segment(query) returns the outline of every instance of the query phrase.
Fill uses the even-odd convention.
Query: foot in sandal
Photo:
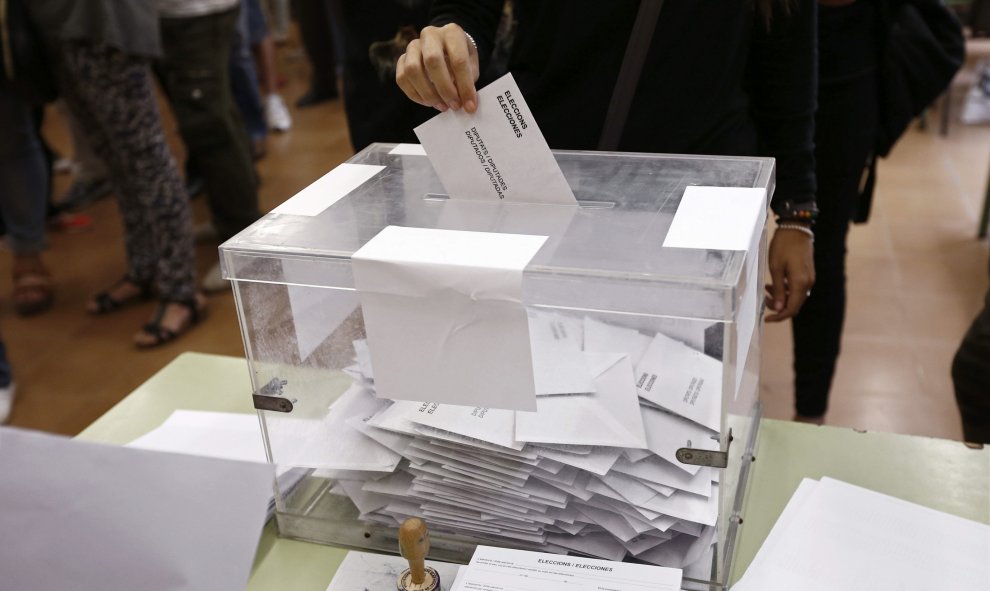
[[[140,282],[125,275],[119,282],[112,287],[95,295],[87,302],[86,307],[87,312],[94,315],[108,314],[135,303],[152,299],[154,292],[151,282]]]
[[[139,348],[147,348],[158,347],[174,340],[200,322],[205,316],[207,305],[207,300],[205,295],[198,293],[192,299],[180,301],[162,300],[152,318],[134,337],[134,343]]]

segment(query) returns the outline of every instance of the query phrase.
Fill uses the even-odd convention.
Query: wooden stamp
[[[409,518],[402,523],[399,530],[399,544],[400,554],[409,562],[409,568],[402,572],[397,581],[397,591],[441,591],[439,575],[435,569],[425,565],[425,558],[429,551],[429,534],[424,520],[417,518]]]

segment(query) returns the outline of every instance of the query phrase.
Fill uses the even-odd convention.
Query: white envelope
[[[523,270],[544,243],[546,236],[515,235],[388,226],[351,256],[354,282],[361,303],[375,377],[377,397],[520,410],[536,410],[528,318],[521,300]]]
[[[587,393],[595,391],[594,377],[583,352],[583,325],[580,319],[549,312],[528,310],[536,395]]]
[[[693,476],[681,470],[677,469],[674,465],[659,458],[649,458],[633,463],[621,458],[613,467],[613,471],[622,474],[663,487],[667,490],[676,489],[707,497],[711,495],[713,486],[711,479],[711,468],[702,468]]]
[[[716,432],[665,411],[641,405],[641,414],[646,433],[648,449],[677,468],[693,475],[698,473],[701,467],[681,463],[676,457],[677,450],[684,447],[716,451],[720,449],[719,441],[712,439]]]
[[[504,447],[513,447],[516,443],[513,438],[515,418],[513,411],[500,409],[440,404],[433,402],[416,403],[404,402],[395,402],[396,412],[401,409],[409,420],[415,423]]]
[[[537,413],[517,412],[515,436],[517,441],[542,443],[598,445],[619,447],[646,448],[646,439],[635,389],[632,383],[632,367],[627,358],[623,358],[595,380],[596,393],[583,395],[539,397],[537,403]],[[608,354],[586,353],[590,360]]]
[[[684,520],[714,527],[717,519],[718,505],[718,485],[713,485],[713,490],[711,496],[707,498],[680,491],[675,492],[670,497],[656,496],[643,506],[645,508],[679,520]]]
[[[658,333],[635,369],[636,385],[639,396],[692,421],[716,431],[721,429],[722,363],[680,342]]]
[[[594,448],[589,454],[573,454],[539,446],[538,451],[541,457],[546,457],[573,467],[590,472],[597,475],[603,475],[607,473],[623,452],[618,448],[602,447]]]
[[[633,329],[616,326],[595,320],[589,317],[584,317],[584,350],[591,352],[616,352],[626,354],[635,367],[649,346],[652,338]]]

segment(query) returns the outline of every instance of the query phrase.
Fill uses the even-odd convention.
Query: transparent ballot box
[[[330,544],[395,552],[397,525],[408,516],[422,516],[430,526],[433,558],[467,562],[477,543],[684,567],[686,589],[726,585],[759,417],[759,369],[767,207],[774,185],[773,159],[562,151],[553,152],[579,203],[575,206],[468,201],[448,198],[428,159],[405,146],[375,143],[221,246],[224,277],[231,280],[268,458],[280,471],[297,474],[276,484],[277,525],[280,535]],[[519,352],[471,360],[456,346],[459,331],[472,329],[452,321],[442,342],[420,339],[421,318],[398,316],[388,342],[365,329],[364,293],[355,288],[355,253],[389,226],[547,237],[521,272],[521,295],[514,304],[525,316],[537,412],[435,403],[431,384],[419,375],[414,400],[392,400],[380,389],[401,365],[429,357],[442,374],[465,376],[453,386],[467,390],[520,382]],[[716,191],[721,194],[760,195],[754,219],[739,218],[743,245],[725,246],[704,222],[724,212],[685,213],[691,187],[747,188]],[[680,214],[689,229],[697,229],[696,244],[663,244]],[[427,286],[429,294],[461,289],[473,300],[472,286]],[[493,342],[503,336],[498,322],[488,324]]]

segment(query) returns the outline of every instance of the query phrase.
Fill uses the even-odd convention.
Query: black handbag
[[[941,94],[945,91],[964,62],[965,46],[961,25],[955,15],[939,0],[881,0],[880,5],[883,40],[879,68],[879,115],[876,148],[877,156],[886,156],[911,122]]]
[[[0,65],[0,84],[11,85],[28,103],[41,104],[55,100],[57,96],[56,85],[43,38],[30,19],[26,3],[22,0],[0,0],[0,6],[3,10],[0,16],[0,54],[2,58]]]

